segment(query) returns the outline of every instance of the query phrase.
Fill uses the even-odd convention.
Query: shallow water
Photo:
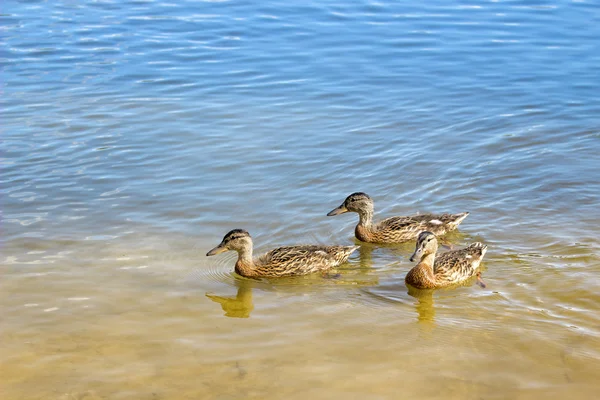
[[[594,398],[600,388],[599,174],[600,136],[600,8],[595,2],[530,2],[526,1],[458,2],[286,2],[273,0],[259,4],[245,1],[164,2],[160,1],[27,2],[6,1],[1,13],[2,121],[2,246],[0,290],[0,398],[5,399],[109,399],[384,398],[479,399]],[[324,216],[354,190],[368,192],[375,200],[376,218],[430,211],[472,213],[445,241],[459,247],[478,240],[489,245],[483,268],[487,289],[472,284],[433,293],[408,291],[403,281],[414,244],[381,247],[364,244],[335,275],[254,282],[233,274],[234,254],[204,257],[229,229],[244,228],[252,233],[257,253],[285,243],[352,243],[356,215]]]

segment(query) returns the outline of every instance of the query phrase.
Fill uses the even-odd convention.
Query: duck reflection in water
[[[373,267],[373,260],[372,253],[375,246],[368,244],[364,244],[359,247],[359,267],[361,272],[364,273],[371,271]]]
[[[252,287],[251,282],[239,281],[236,280],[237,293],[235,297],[227,297],[214,295],[206,292],[206,296],[213,301],[220,304],[225,316],[235,318],[249,318],[254,308],[252,293]]]
[[[434,290],[428,289],[417,289],[411,286],[407,286],[408,289],[407,293],[416,299],[415,307],[418,314],[418,322],[433,322],[435,317],[435,309],[433,296]]]

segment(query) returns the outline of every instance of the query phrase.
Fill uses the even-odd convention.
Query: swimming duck
[[[207,256],[215,255],[229,250],[238,252],[238,259],[235,265],[235,272],[247,278],[266,277],[276,277],[300,275],[304,275],[316,272],[323,272],[346,262],[352,252],[356,250],[359,246],[330,246],[312,245],[290,246],[276,248],[254,259],[252,255],[253,245],[252,239],[248,232],[242,229],[234,229],[226,234],[220,244],[208,252]]]
[[[468,212],[453,214],[422,214],[410,216],[399,216],[387,218],[375,224],[373,222],[374,202],[367,194],[360,192],[352,194],[346,198],[343,204],[326,214],[332,216],[348,212],[355,212],[359,214],[359,222],[355,229],[355,237],[363,242],[382,243],[399,243],[415,239],[421,231],[430,231],[440,236],[455,229],[469,214]]]
[[[438,247],[437,237],[431,232],[425,231],[420,234],[417,240],[416,248],[414,254],[411,256],[410,261],[420,261],[417,265],[410,270],[406,276],[405,281],[409,285],[419,289],[434,289],[448,286],[459,283],[470,278],[475,275],[478,277],[478,283],[483,287],[485,287],[477,270],[487,250],[487,246],[479,242],[474,243],[463,249],[446,252],[441,254],[436,258],[436,254]]]

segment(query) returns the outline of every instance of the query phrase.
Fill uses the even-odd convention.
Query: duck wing
[[[455,229],[470,213],[446,214],[421,214],[409,216],[401,216],[391,217],[383,220],[377,224],[377,230],[386,230],[400,232],[404,233],[411,238],[416,236],[421,232],[426,230],[438,235],[442,235],[451,230]]]
[[[255,261],[255,265],[267,275],[302,275],[327,269],[338,265],[346,261],[351,253],[359,247],[355,246],[331,246],[309,245],[301,246],[285,246],[274,249],[262,255]]]
[[[478,242],[472,244],[465,248],[458,250],[449,251],[441,254],[436,257],[434,265],[434,274],[437,281],[443,281],[449,283],[455,283],[469,278],[474,275],[488,247]]]

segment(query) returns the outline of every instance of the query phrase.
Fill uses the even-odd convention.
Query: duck
[[[325,272],[346,262],[350,255],[360,246],[334,246],[308,245],[288,246],[276,248],[258,257],[253,258],[253,242],[249,233],[243,229],[234,229],[226,234],[220,244],[208,252],[206,256],[213,256],[228,251],[235,251],[239,254],[235,266],[235,272],[243,277],[254,278],[267,277],[267,278],[305,275],[317,272]]]
[[[436,253],[438,248],[438,242],[436,236],[432,232],[424,231],[418,235],[415,252],[410,259],[411,262],[418,260],[418,264],[411,269],[407,274],[405,278],[406,284],[419,289],[436,289],[458,284],[476,275],[480,286],[485,287],[478,269],[483,258],[487,250],[487,246],[479,242],[475,242],[463,249],[450,251],[443,253],[436,257]]]
[[[334,216],[349,212],[355,212],[359,214],[359,222],[355,229],[355,236],[359,241],[374,243],[387,244],[400,243],[416,239],[419,234],[424,231],[429,231],[441,236],[450,231],[455,230],[460,223],[468,216],[469,212],[453,214],[446,213],[442,214],[421,214],[409,216],[396,216],[385,219],[377,223],[373,223],[374,209],[374,203],[370,196],[362,192],[357,192],[348,196],[342,204],[328,213],[327,216]]]

